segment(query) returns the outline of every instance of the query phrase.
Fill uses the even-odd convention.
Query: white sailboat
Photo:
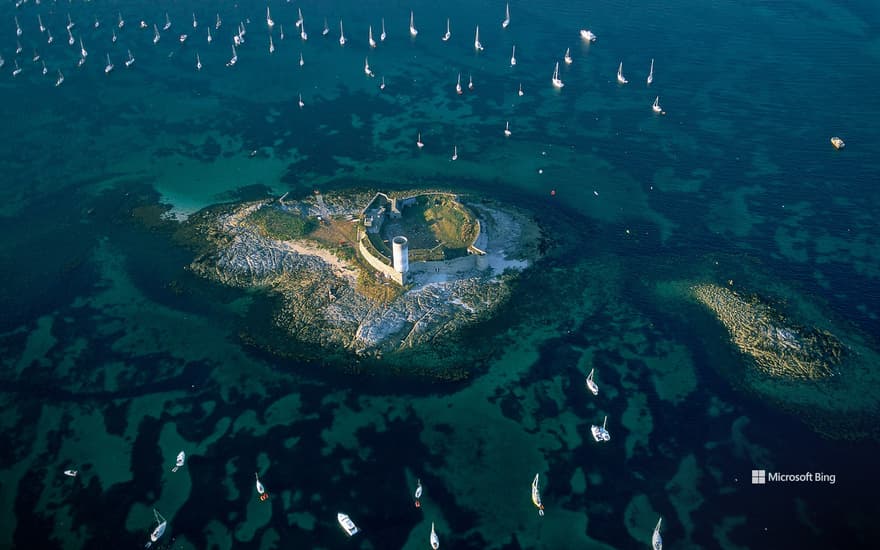
[[[148,26],[147,24],[144,20],[140,20],[139,24],[139,28],[141,29],[145,29],[149,27]]]
[[[620,62],[617,74],[617,82],[620,84],[625,84],[629,81],[623,76],[622,71],[622,62]]]
[[[78,470],[70,469],[68,469],[63,472],[65,476],[72,477],[76,477],[78,474]],[[58,79],[63,81],[63,77],[60,77],[62,78]],[[58,85],[57,83],[56,86]]]
[[[555,67],[551,81],[554,87],[560,89],[565,85],[562,81],[558,76],[559,68],[559,64],[557,61]]]
[[[61,85],[64,81],[64,77],[62,72],[59,68],[58,72],[58,76],[55,83],[55,87],[57,87]],[[69,470],[64,472],[67,475],[71,475],[66,472],[74,472],[74,475],[70,477],[75,477],[76,473],[76,470]]]
[[[652,550],[662,550],[662,538],[660,532],[662,517],[658,519],[658,522],[653,532],[652,537]]]
[[[451,158],[452,161],[456,161],[458,159],[457,146],[458,145],[454,145],[453,152],[453,154]]]
[[[344,21],[340,20],[340,33],[339,44],[343,46],[346,42],[346,40],[344,36],[343,22]]]
[[[135,61],[135,60],[129,48],[128,53],[128,57],[125,62],[125,66],[127,67],[131,67]]]
[[[469,76],[468,89],[472,91],[474,89],[474,85],[472,77],[472,76],[469,72]]]
[[[34,53],[32,59],[34,63],[39,62],[41,58],[40,54],[38,53],[36,49],[34,49]]]
[[[258,473],[255,473],[255,480],[256,478],[255,487],[261,501],[266,501],[269,496],[264,486],[260,481]]]
[[[165,18],[165,23],[162,29],[167,31],[171,26],[171,22],[167,12],[166,11]]]
[[[382,18],[381,23],[381,27],[380,42],[384,42],[386,38],[386,32],[385,27],[384,18]]]
[[[16,36],[20,37],[21,35],[22,37],[22,30],[19,23],[17,16],[14,16],[14,20],[16,27]]]
[[[300,21],[300,36],[302,41],[307,41],[308,39],[308,35],[305,30],[304,27],[304,21]]]
[[[611,437],[606,428],[607,422],[607,417],[606,415],[602,426],[592,425],[591,428],[591,432],[594,440],[598,442],[609,441]]]
[[[202,64],[199,53],[197,51],[196,56],[196,68],[199,72],[201,70],[203,65]]]
[[[302,16],[301,8],[297,8],[298,12],[298,17],[295,23],[296,28],[300,28],[303,23],[304,19],[303,14]]]
[[[4,65],[5,67],[5,60],[2,55],[1,53],[0,55],[0,67],[1,69]]]
[[[175,465],[171,471],[176,473],[180,468],[184,466],[186,455],[184,451],[180,451],[176,457]],[[201,66],[200,60],[198,63],[199,67]],[[198,53],[197,58],[198,60]]]
[[[410,35],[413,37],[417,37],[418,31],[414,25],[414,13],[415,12],[411,11],[410,23],[409,28]]]
[[[502,28],[506,28],[509,26],[510,22],[510,18],[509,3],[506,4],[505,13],[505,18],[502,22]]]
[[[300,92],[298,100],[298,105],[301,110],[304,106],[305,105],[302,99],[302,96]]]
[[[45,75],[48,73],[48,69],[44,60],[41,61],[42,65],[41,75]]]
[[[663,114],[662,108],[659,104],[659,96],[655,97],[655,101],[652,106],[652,109],[654,113]]]
[[[340,525],[348,536],[352,536],[358,533],[359,529],[349,517],[349,516],[341,512],[337,514],[337,520]]]
[[[449,40],[451,36],[450,21],[449,17],[448,19],[447,17],[447,26],[446,31],[442,38],[441,38],[444,42]]]
[[[476,51],[483,51],[483,47],[479,39],[479,26],[477,25],[476,27],[474,45]]]
[[[271,16],[270,12],[270,8],[267,6],[266,16],[266,20],[268,28],[271,30],[274,26],[274,22]]]
[[[46,31],[46,28],[43,23],[40,14],[38,14],[38,17],[39,29],[41,33]]]
[[[513,45],[512,50],[512,54],[510,60],[510,64],[512,67],[516,65],[517,61],[515,55],[515,45]]]
[[[284,40],[284,33],[283,24],[280,24],[279,27],[280,32],[279,36],[280,40]]]
[[[184,44],[188,37],[188,34],[184,33],[179,35],[179,42],[182,44]]]
[[[373,71],[370,68],[367,57],[365,57],[365,61],[364,70],[365,75],[369,77],[373,77],[374,75]]]
[[[23,50],[23,48],[20,42],[20,41],[17,40],[17,44],[15,52],[16,54],[20,54]]]
[[[538,486],[539,480],[539,474],[537,473],[532,483],[531,488],[531,498],[533,503],[538,510],[539,516],[544,516],[544,507],[542,503]]]
[[[322,35],[325,36],[330,32],[329,28],[326,17],[325,19],[324,23],[324,27],[322,31]]]
[[[304,60],[302,52],[301,51],[299,58],[299,66],[302,67],[304,66]]]
[[[116,43],[118,39],[114,28],[112,31],[112,37],[111,39],[112,43]]]
[[[564,56],[564,60],[566,64],[570,64],[573,62],[572,58],[570,54],[570,48],[567,48],[565,53]]]
[[[94,28],[97,29],[100,27],[100,22],[98,18],[96,17],[95,16],[94,24]]]
[[[456,90],[457,94],[461,95],[463,92],[461,82],[461,72],[460,74],[459,72],[456,86]]]
[[[594,381],[594,370],[596,369],[592,369],[586,378],[586,387],[590,390],[593,395],[598,395],[599,390],[597,385]]]
[[[47,44],[51,44],[54,42],[54,38],[50,30],[47,29]]]
[[[209,44],[212,43],[213,39],[210,27],[207,27],[207,41]]]
[[[380,90],[384,90],[385,88],[385,80],[383,75],[380,85]]]
[[[433,550],[438,550],[440,545],[439,538],[436,533],[434,521],[432,525],[430,537],[430,544]]]
[[[269,52],[270,54],[274,53],[275,49],[275,48],[272,36],[270,34],[269,39]]]
[[[118,20],[117,27],[120,29],[124,28],[125,22],[121,14],[121,12],[118,12]]]
[[[106,57],[107,61],[107,63],[104,70],[105,74],[108,74],[113,71],[114,67],[110,59],[109,52]]]
[[[579,32],[581,38],[589,42],[594,42],[597,40],[597,36],[588,29],[581,29]]]
[[[68,44],[71,46],[73,46],[75,44],[75,40],[69,28],[67,31],[69,36],[68,40]],[[49,33],[49,37],[51,38],[51,33]]]
[[[368,31],[368,43],[371,49],[372,48],[376,48],[377,44],[373,37],[372,32],[372,27],[370,24]]]
[[[154,515],[157,525],[151,533],[150,536],[150,543],[148,543],[147,548],[152,543],[158,541],[162,537],[165,532],[167,526],[167,522],[156,509],[153,509]]]
[[[215,30],[219,30],[219,27],[220,29],[222,22],[219,13],[217,14],[216,15],[215,26]]]
[[[523,87],[522,89],[522,85],[520,82],[518,92],[518,96],[520,97],[524,96]]]
[[[509,121],[506,121],[506,126],[504,131],[504,135],[507,137],[510,137],[511,133],[510,129],[509,128]]]
[[[160,35],[156,24],[154,24],[154,34],[153,43],[156,44],[158,43],[160,39]]]
[[[422,142],[420,132],[418,133],[417,142],[417,147],[420,149],[424,147],[424,143]]]
[[[72,20],[72,19],[69,12],[67,15],[68,22],[67,25],[67,30],[71,30],[75,25],[75,24]]]
[[[654,64],[654,60],[652,57],[650,66],[649,73],[646,80],[647,84],[647,85],[651,85],[653,81]]]
[[[192,25],[193,29],[196,29],[198,25],[197,19],[195,13],[193,13],[192,18]]]
[[[78,60],[77,63],[77,67],[82,67],[86,61],[86,58],[81,56]]]
[[[417,481],[417,486],[414,493],[414,506],[419,509],[420,506],[420,499],[423,492],[423,488],[419,478]]]
[[[81,55],[82,57],[86,57],[88,56],[88,52],[87,51],[84,47],[83,42],[81,36],[79,39],[79,42],[81,50]]]
[[[237,62],[237,54],[234,42],[232,45],[232,56],[225,66],[229,67],[233,67]]]

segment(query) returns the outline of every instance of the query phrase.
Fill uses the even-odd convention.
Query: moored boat
[[[837,136],[834,136],[830,138],[830,142],[831,142],[835,149],[839,150],[844,148],[845,147],[845,143],[841,138]]]
[[[345,514],[341,512],[337,514],[337,520],[340,525],[348,536],[352,536],[358,533],[359,529],[351,519]]]

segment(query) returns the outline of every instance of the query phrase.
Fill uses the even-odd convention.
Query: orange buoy
[[[261,501],[265,501],[268,500],[269,496],[268,493],[264,493],[259,496]]]
[[[418,500],[415,501],[415,506],[416,508],[420,508],[420,501]]]

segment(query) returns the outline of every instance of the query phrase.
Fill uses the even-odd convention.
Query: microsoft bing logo
[[[766,470],[752,470],[752,484],[766,484]]]

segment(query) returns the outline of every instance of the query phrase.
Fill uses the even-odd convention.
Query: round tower
[[[392,239],[392,252],[393,266],[394,270],[402,274],[405,278],[408,271],[408,241],[406,237],[402,236],[397,236]]]

